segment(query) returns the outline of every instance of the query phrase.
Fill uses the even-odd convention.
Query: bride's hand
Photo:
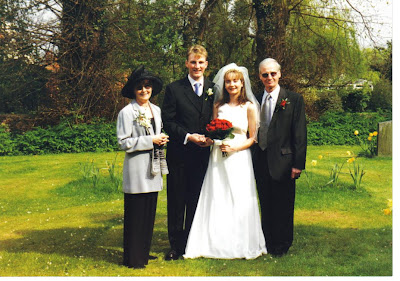
[[[227,144],[222,144],[220,147],[221,151],[224,152],[228,152],[226,153],[233,152],[237,151],[236,148]]]
[[[202,147],[208,147],[212,145],[213,145],[214,141],[213,143],[213,140],[208,137],[207,137],[204,143],[205,144],[199,145]]]

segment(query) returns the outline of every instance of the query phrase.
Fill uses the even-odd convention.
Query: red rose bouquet
[[[234,136],[232,132],[234,128],[231,122],[227,120],[223,119],[213,119],[206,127],[206,136],[214,140],[222,140],[234,138]],[[223,153],[223,156],[226,156],[226,153]]]

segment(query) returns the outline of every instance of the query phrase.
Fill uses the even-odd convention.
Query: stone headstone
[[[377,146],[378,156],[392,156],[392,121],[385,121],[387,122],[382,122],[378,123],[378,133]]]

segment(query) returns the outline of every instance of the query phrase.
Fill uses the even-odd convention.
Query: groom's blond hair
[[[207,59],[208,53],[206,49],[203,46],[199,45],[194,45],[190,47],[189,48],[187,52],[187,57],[188,59],[190,55],[193,54],[196,56],[204,56],[206,60]]]

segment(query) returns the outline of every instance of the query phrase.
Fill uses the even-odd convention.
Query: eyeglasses
[[[138,90],[138,91],[143,89],[144,88],[148,89],[153,87],[152,86],[150,83],[141,83],[137,85],[136,85],[135,89]]]
[[[261,76],[265,78],[268,78],[269,75],[271,75],[271,77],[275,77],[277,74],[277,72],[272,72],[270,73],[262,73]]]

